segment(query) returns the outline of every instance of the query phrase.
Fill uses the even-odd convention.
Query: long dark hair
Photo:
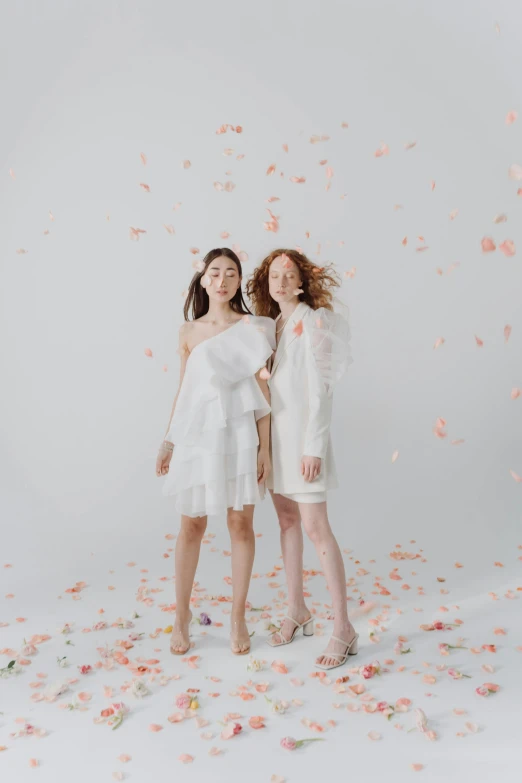
[[[219,257],[225,257],[233,261],[237,268],[240,280],[242,279],[242,272],[240,260],[234,251],[228,248],[216,248],[208,252],[202,262],[204,266],[201,271],[196,272],[190,284],[184,307],[184,315],[185,321],[194,320],[206,314],[209,309],[209,298],[205,289],[201,284],[201,279],[206,272],[210,263]],[[252,314],[248,308],[243,297],[242,289],[240,285],[236,293],[229,303],[233,311],[243,315]]]

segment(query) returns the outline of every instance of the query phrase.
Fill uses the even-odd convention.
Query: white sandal
[[[308,618],[304,623],[300,624],[287,614],[284,619],[290,620],[295,626],[289,639],[287,640],[282,636],[280,628],[272,633],[268,642],[270,646],[275,647],[282,646],[291,643],[294,639],[298,631],[302,628],[304,636],[313,636],[314,632],[314,618],[312,617]],[[277,634],[279,634],[282,641],[278,642],[269,641]]]
[[[327,666],[321,664],[315,663],[315,666],[323,670],[330,670],[345,664],[349,655],[356,655],[358,652],[358,640],[359,636],[357,633],[349,644],[337,637],[333,636],[330,638],[346,646],[346,650],[344,654],[329,652],[323,652],[322,656],[326,657],[339,659],[337,663]]]

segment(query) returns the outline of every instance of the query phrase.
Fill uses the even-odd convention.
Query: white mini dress
[[[257,481],[257,460],[259,440],[256,423],[271,411],[254,375],[266,364],[275,348],[275,323],[271,318],[248,315],[224,331],[199,343],[191,352],[187,360],[184,376],[167,437],[175,446],[162,494],[175,496],[177,512],[192,517],[220,514],[230,508],[241,511],[245,505],[254,504],[263,497],[265,488]]]

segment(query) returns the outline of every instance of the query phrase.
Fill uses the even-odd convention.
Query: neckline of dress
[[[230,330],[236,327],[239,323],[244,322],[244,316],[236,321],[233,325],[228,327],[222,331],[206,339],[201,341],[190,351],[189,356],[190,357],[198,347],[216,338],[221,336]]]

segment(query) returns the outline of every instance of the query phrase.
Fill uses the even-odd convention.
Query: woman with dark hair
[[[347,308],[334,298],[332,291],[341,284],[331,265],[319,268],[298,250],[278,249],[269,254],[255,271],[247,286],[256,314],[276,318],[276,349],[269,382],[271,397],[271,458],[273,469],[268,484],[280,525],[281,544],[288,588],[288,614],[279,628],[271,634],[270,645],[279,646],[292,642],[300,628],[307,637],[313,635],[313,617],[303,598],[303,539],[301,523],[315,547],[331,594],[334,611],[334,633],[325,651],[315,661],[319,668],[332,669],[345,663],[348,657],[357,653],[358,636],[348,618],[345,571],[341,552],[329,524],[326,499],[328,490],[337,487],[337,481],[330,434],[333,388],[351,362]]]
[[[254,557],[255,542],[253,528],[254,504],[264,495],[264,484],[270,471],[269,446],[269,397],[265,364],[275,347],[275,324],[271,318],[253,316],[245,305],[241,288],[242,276],[240,260],[231,249],[221,248],[208,252],[191,282],[184,308],[185,322],[179,331],[180,380],[164,442],[160,448],[156,464],[156,475],[167,475],[162,494],[175,496],[177,510],[181,515],[181,528],[177,539],[175,556],[176,616],[170,648],[174,654],[185,654],[189,648],[190,600],[201,544],[209,514],[226,513],[231,540],[233,601],[231,619],[231,649],[234,654],[247,654],[250,649],[250,639],[245,620],[245,606]]]

